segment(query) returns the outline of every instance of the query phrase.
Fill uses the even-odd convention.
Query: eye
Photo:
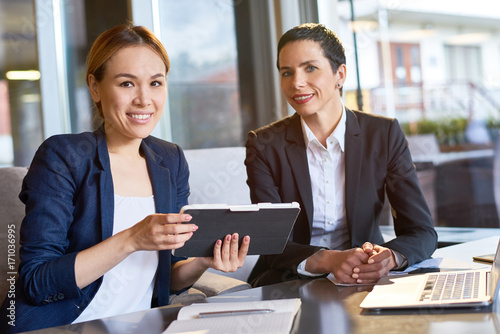
[[[151,84],[151,86],[155,87],[159,87],[163,85],[162,82],[158,81],[153,81]]]
[[[132,82],[128,81],[127,81],[120,83],[120,86],[123,87],[131,87],[133,86]]]
[[[281,72],[281,77],[284,78],[291,76],[291,71],[285,71]]]
[[[306,71],[308,72],[312,72],[318,69],[316,68],[318,67],[312,66],[314,65],[309,65],[308,67],[307,65]]]

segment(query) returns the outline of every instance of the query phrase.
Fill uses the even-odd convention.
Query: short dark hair
[[[337,73],[339,66],[346,63],[346,58],[344,48],[337,36],[333,31],[320,24],[312,23],[306,23],[295,27],[287,31],[280,39],[278,44],[277,61],[277,66],[279,70],[279,54],[282,48],[288,43],[301,40],[309,40],[319,42],[322,48],[324,55],[330,62],[333,72]]]

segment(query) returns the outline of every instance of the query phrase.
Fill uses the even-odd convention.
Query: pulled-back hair
[[[162,60],[165,65],[167,75],[170,67],[169,57],[164,47],[158,38],[149,30],[143,26],[123,25],[118,25],[102,33],[94,42],[89,52],[87,59],[87,66],[86,81],[89,86],[89,75],[93,75],[98,83],[102,80],[106,70],[106,66],[110,58],[117,52],[125,47],[136,46],[149,46]],[[96,103],[98,114],[102,119],[102,111],[100,103]]]

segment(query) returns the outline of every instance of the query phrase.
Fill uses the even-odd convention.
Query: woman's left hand
[[[240,248],[238,245],[239,241],[239,237],[238,233],[233,233],[235,234],[225,236],[224,240],[217,240],[214,246],[214,257],[204,257],[199,259],[206,265],[211,268],[225,272],[233,272],[243,266],[249,248],[250,240],[250,236],[245,236],[242,241]]]

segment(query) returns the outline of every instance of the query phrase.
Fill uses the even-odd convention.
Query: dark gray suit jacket
[[[368,241],[382,245],[403,254],[410,265],[428,258],[437,247],[437,238],[430,212],[419,185],[414,165],[403,133],[397,120],[346,109],[345,160],[345,199],[347,223],[352,247],[357,247]],[[298,264],[318,250],[318,247],[310,246],[313,210],[313,201],[304,139],[299,115],[295,114],[274,123],[249,133],[246,145],[247,153],[245,162],[247,170],[252,203],[263,202],[282,203],[295,201],[300,203],[301,210],[294,227],[293,233],[283,253],[278,255],[261,256],[250,276],[249,281],[255,285],[268,284],[298,277],[297,270]],[[384,243],[379,227],[379,219],[384,203],[386,191],[393,211],[395,232],[397,236],[394,240]],[[274,278],[270,280],[260,279],[269,270],[275,271]]]

